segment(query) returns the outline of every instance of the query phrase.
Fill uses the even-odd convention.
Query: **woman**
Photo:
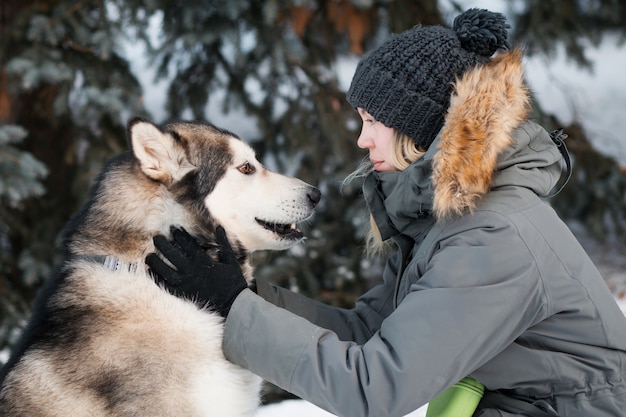
[[[347,96],[364,121],[357,145],[368,150],[372,168],[362,189],[373,220],[372,247],[377,248],[390,239],[397,248],[387,262],[382,283],[361,296],[352,310],[327,306],[259,280],[253,290],[247,288],[236,263],[214,263],[201,255],[191,262],[184,254],[195,249],[188,235],[174,234],[183,250],[157,238],[159,250],[175,264],[176,272],[153,255],[146,260],[164,285],[180,296],[196,296],[215,305],[225,318],[223,350],[228,359],[293,393],[339,416],[402,416],[420,407],[467,375],[483,383],[488,391],[474,416],[554,415],[577,417],[623,416],[626,409],[626,321],[596,268],[568,229],[544,199],[559,180],[562,156],[547,131],[528,120],[528,94],[523,82],[522,57],[518,50],[505,51],[490,59],[498,49],[507,49],[507,27],[503,15],[473,8],[456,18],[452,30],[438,26],[416,27],[392,38],[360,61]],[[198,264],[208,265],[206,276],[186,288],[176,285],[182,277],[196,274]]]

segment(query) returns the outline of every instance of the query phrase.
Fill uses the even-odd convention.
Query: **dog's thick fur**
[[[190,301],[177,298],[156,285],[146,270],[144,257],[155,250],[151,239],[158,234],[169,235],[171,225],[182,226],[198,239],[211,255],[216,256],[214,235],[217,225],[223,225],[247,277],[251,279],[250,251],[265,249],[286,249],[301,240],[302,234],[292,225],[310,217],[321,195],[317,189],[299,180],[269,171],[258,162],[251,148],[230,132],[202,123],[176,122],[159,127],[139,118],[129,121],[128,134],[131,150],[110,161],[94,184],[88,204],[68,223],[64,243],[67,259],[39,296],[33,316],[17,348],[0,374],[0,415],[4,417],[71,416],[252,416],[257,408],[260,378],[228,362],[221,350],[223,320],[208,308],[200,308]],[[103,266],[103,256],[112,256],[119,268]]]

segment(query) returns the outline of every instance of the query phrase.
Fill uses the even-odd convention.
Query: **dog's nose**
[[[314,187],[311,187],[308,192],[307,195],[312,207],[316,207],[320,200],[321,196],[321,192],[318,188]]]

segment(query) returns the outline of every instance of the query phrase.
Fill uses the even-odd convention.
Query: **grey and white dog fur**
[[[283,250],[302,240],[303,235],[293,224],[309,219],[320,197],[320,191],[298,179],[272,172],[259,163],[251,147],[232,133],[207,123],[193,122],[173,122],[160,127],[137,117],[127,123],[130,150],[110,160],[93,185],[88,202],[67,224],[64,234],[65,261],[39,294],[32,317],[12,355],[0,374],[0,415],[4,417],[71,416],[215,416],[224,417],[253,416],[259,402],[260,378],[226,360],[221,350],[223,319],[208,306],[199,307],[190,300],[177,298],[155,284],[144,264],[145,255],[155,251],[152,237],[159,234],[169,235],[171,226],[184,227],[216,258],[215,228],[223,225],[248,280],[252,279],[250,252],[257,250]]]

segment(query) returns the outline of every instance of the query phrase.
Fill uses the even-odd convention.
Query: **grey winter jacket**
[[[559,178],[561,155],[545,130],[527,120],[527,95],[522,82],[521,57],[514,51],[497,56],[492,63],[471,71],[457,83],[445,125],[427,154],[404,171],[396,173],[372,173],[364,184],[365,199],[384,237],[392,237],[398,248],[386,265],[382,283],[361,296],[352,310],[333,308],[264,282],[258,282],[258,295],[247,289],[236,298],[225,323],[224,352],[229,359],[287,390],[339,416],[400,417],[416,409],[465,376],[472,376],[490,389],[531,400],[544,399],[563,417],[626,417],[626,321],[601,276],[570,231],[541,197],[547,195]],[[494,410],[477,410],[475,416],[514,416]]]

